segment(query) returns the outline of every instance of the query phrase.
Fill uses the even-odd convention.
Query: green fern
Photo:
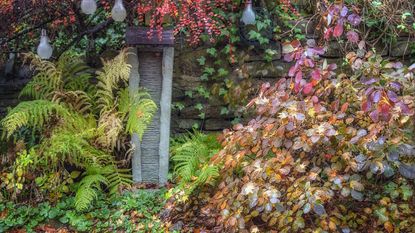
[[[41,149],[43,152],[43,158],[42,162],[49,166],[55,166],[63,161],[81,168],[85,168],[93,166],[103,166],[106,164],[113,162],[113,157],[109,154],[93,146],[90,142],[95,136],[95,129],[83,129],[82,131],[74,132],[73,130],[59,129],[54,132],[49,140],[45,140],[41,145]]]
[[[111,166],[99,167],[90,167],[86,170],[77,190],[75,198],[75,207],[78,211],[82,211],[86,209],[91,205],[92,201],[96,199],[98,195],[102,190],[102,186],[107,186],[109,189],[109,193],[113,196],[117,194],[121,186],[128,187],[132,184],[131,175],[127,174],[130,172],[129,169],[119,169],[115,166]]]
[[[173,142],[171,151],[172,155],[171,159],[174,164],[174,170],[178,177],[179,181],[179,186],[183,188],[188,195],[197,187],[209,183],[219,176],[219,168],[216,166],[212,166],[207,164],[210,158],[219,151],[220,145],[214,137],[209,135],[205,135],[197,132],[181,138]]]
[[[75,200],[75,206],[76,210],[81,211],[85,210],[89,207],[93,200],[97,199],[98,195],[99,192],[102,191],[101,185],[107,185],[108,183],[108,179],[104,176],[103,175],[98,173],[94,174],[88,174],[88,172],[86,172],[86,174],[82,179],[79,184],[79,186],[76,193]]]
[[[108,186],[110,195],[114,196],[120,192],[121,187],[127,188],[130,187],[133,182],[132,179],[131,170],[129,169],[121,169],[117,168],[113,170],[115,171],[106,175],[106,176],[109,182]]]
[[[128,134],[136,133],[138,134],[140,139],[141,139],[147,127],[151,122],[153,117],[157,110],[157,105],[151,100],[151,96],[143,90],[141,90],[131,95],[128,89],[124,89],[119,92],[119,96],[120,96],[118,105],[119,107],[119,111],[123,116],[123,118],[127,118],[126,127],[125,129]]]
[[[50,99],[54,91],[60,91],[66,88],[69,90],[84,90],[83,88],[90,85],[86,85],[92,76],[91,74],[91,70],[82,60],[79,55],[71,52],[65,52],[55,64],[49,61],[44,60],[32,53],[28,53],[24,55],[25,62],[30,62],[31,67],[35,69],[36,74],[28,84],[23,89],[20,94],[20,96],[25,96],[37,99]]]
[[[10,111],[7,115],[0,123],[4,131],[3,136],[8,138],[20,128],[24,126],[36,128],[37,127],[42,127],[50,118],[53,115],[57,116],[64,119],[70,115],[69,111],[61,105],[45,100],[35,100],[33,101],[29,101],[23,102],[18,105]]]
[[[76,191],[76,209],[81,210],[86,209],[104,188],[111,195],[116,195],[121,187],[128,186],[132,183],[130,170],[118,168],[114,152],[115,144],[128,134],[136,133],[142,136],[157,109],[156,104],[150,99],[150,95],[144,91],[140,91],[131,96],[125,86],[129,77],[130,67],[127,62],[127,51],[122,51],[118,57],[108,61],[103,61],[104,65],[101,71],[97,71],[97,84],[93,85],[90,81],[93,76],[90,68],[86,66],[79,55],[72,53],[66,53],[55,63],[43,60],[33,54],[26,54],[26,59],[36,69],[36,74],[28,85],[21,91],[21,96],[27,96],[36,100],[22,102],[11,110],[8,114],[0,123],[4,137],[9,138],[21,128],[37,129],[41,132],[39,144],[33,147],[35,151],[34,161],[31,165],[36,174],[47,174],[53,171],[62,171],[68,163],[85,171]],[[64,182],[59,178],[55,182]]]

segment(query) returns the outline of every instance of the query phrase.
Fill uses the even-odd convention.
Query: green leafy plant
[[[171,160],[173,163],[174,173],[178,182],[178,185],[175,191],[183,191],[187,195],[193,192],[198,187],[207,183],[212,183],[219,175],[219,167],[217,166],[208,165],[210,158],[219,151],[220,145],[215,135],[207,135],[196,131],[196,132],[188,134],[177,139],[172,142],[171,153]]]
[[[131,181],[129,171],[118,167],[114,154],[116,146],[127,134],[136,133],[141,137],[156,110],[157,106],[150,98],[149,94],[142,90],[136,93],[130,93],[125,86],[129,76],[130,67],[127,63],[127,51],[122,51],[114,60],[104,61],[102,70],[96,72],[96,84],[91,80],[94,76],[92,70],[86,66],[78,55],[71,53],[64,54],[56,63],[45,61],[32,54],[27,54],[26,59],[30,61],[37,73],[32,80],[23,90],[21,95],[35,99],[30,101],[24,101],[10,111],[1,122],[4,138],[8,139],[22,127],[27,127],[40,133],[40,142],[32,148],[30,155],[32,160],[25,172],[34,174],[39,177],[43,174],[65,171],[68,164],[84,172],[78,185],[75,204],[78,210],[84,210],[96,198],[103,187],[107,188],[113,196],[121,186],[128,186]],[[50,181],[58,184],[62,182],[61,177]],[[24,155],[20,154],[17,161]]]
[[[16,231],[35,232],[44,232],[46,229],[60,231],[76,230],[78,232],[112,232],[116,231],[127,232],[164,232],[163,225],[158,216],[162,210],[165,202],[164,197],[166,191],[162,189],[158,191],[137,190],[133,192],[125,192],[123,195],[115,196],[109,200],[101,198],[86,209],[83,213],[79,213],[73,206],[76,201],[75,197],[65,197],[55,204],[48,202],[43,202],[33,206],[27,205],[15,204],[11,202],[0,203],[0,232]]]

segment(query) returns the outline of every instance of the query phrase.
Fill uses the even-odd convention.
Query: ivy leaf
[[[229,114],[229,109],[226,107],[222,107],[221,110],[220,114],[222,115],[226,115]]]
[[[209,48],[208,50],[207,48],[207,53],[213,57],[216,57],[217,53],[217,52],[216,48]]]
[[[200,113],[198,116],[200,117],[198,118],[205,119],[205,115],[206,117],[205,113]]]
[[[197,103],[195,107],[197,109],[200,111],[204,108],[202,104],[201,103]]]
[[[259,40],[261,38],[261,34],[253,30],[252,30],[247,34],[249,35],[249,39],[254,40]]]
[[[205,65],[206,59],[206,58],[203,56],[199,58],[196,60],[200,63],[198,64],[202,66]]]
[[[193,98],[193,91],[191,90],[187,90],[186,92],[185,90],[185,95],[191,98]]]
[[[221,77],[227,76],[229,73],[229,71],[225,70],[227,69],[221,68],[218,70],[218,76]]]
[[[397,184],[393,182],[389,182],[388,184],[384,186],[385,192],[389,194],[389,196],[393,199],[397,198],[399,195],[398,186]]]
[[[204,71],[203,72],[209,75],[213,75],[213,74],[215,71],[215,69],[211,67],[205,67]]]
[[[222,96],[226,95],[228,92],[225,88],[220,88],[219,91],[219,95]]]

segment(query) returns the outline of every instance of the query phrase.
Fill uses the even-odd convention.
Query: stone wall
[[[172,133],[181,133],[192,129],[193,125],[198,124],[204,131],[218,131],[231,126],[231,122],[234,116],[230,115],[221,115],[220,111],[224,104],[219,101],[210,101],[209,105],[205,106],[206,117],[202,120],[199,116],[199,111],[194,107],[197,103],[204,100],[190,98],[185,95],[186,90],[195,90],[199,85],[203,85],[199,78],[201,74],[200,67],[196,59],[205,54],[206,48],[200,48],[194,49],[177,47],[175,53],[173,84],[173,103],[181,102],[185,107],[182,111],[176,109],[172,111]],[[238,68],[246,71],[253,81],[254,85],[258,86],[265,81],[272,81],[286,75],[291,64],[284,62],[280,57],[270,63],[265,61],[259,56],[252,56],[247,61]],[[6,112],[6,108],[16,105],[18,102],[17,97],[20,90],[30,78],[27,78],[29,72],[17,72],[17,77],[6,79],[0,69],[0,118]],[[382,53],[382,55],[391,59],[398,59],[408,62],[411,57],[411,50],[408,38],[402,36],[395,45],[380,47],[376,50]],[[330,45],[325,55],[329,62],[333,62],[341,64],[343,56],[337,43],[333,41]],[[310,28],[303,26],[308,38],[314,37]]]

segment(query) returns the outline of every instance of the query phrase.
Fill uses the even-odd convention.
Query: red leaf
[[[362,104],[362,110],[365,112],[367,112],[371,109],[372,105],[370,101],[364,101]]]
[[[316,69],[312,71],[311,75],[312,79],[316,80],[318,80],[316,81],[321,80],[321,74],[319,69]]]
[[[335,27],[333,32],[333,36],[336,37],[340,37],[343,33],[343,24],[338,23]]]
[[[313,86],[312,83],[307,83],[303,88],[303,92],[306,96],[307,95],[311,94],[313,90]]]
[[[302,76],[302,71],[301,70],[297,72],[295,76],[295,81],[296,83],[300,83],[302,79],[303,75]]]
[[[349,103],[344,103],[341,108],[341,112],[345,113],[347,110],[349,106]]]
[[[296,72],[297,72],[297,65],[293,66],[289,69],[288,75],[291,77],[294,77]]]
[[[297,94],[299,92],[301,87],[300,84],[301,83],[295,83],[294,86],[294,90]]]
[[[324,39],[326,40],[329,40],[333,32],[333,28],[329,28],[325,31],[324,35]]]

